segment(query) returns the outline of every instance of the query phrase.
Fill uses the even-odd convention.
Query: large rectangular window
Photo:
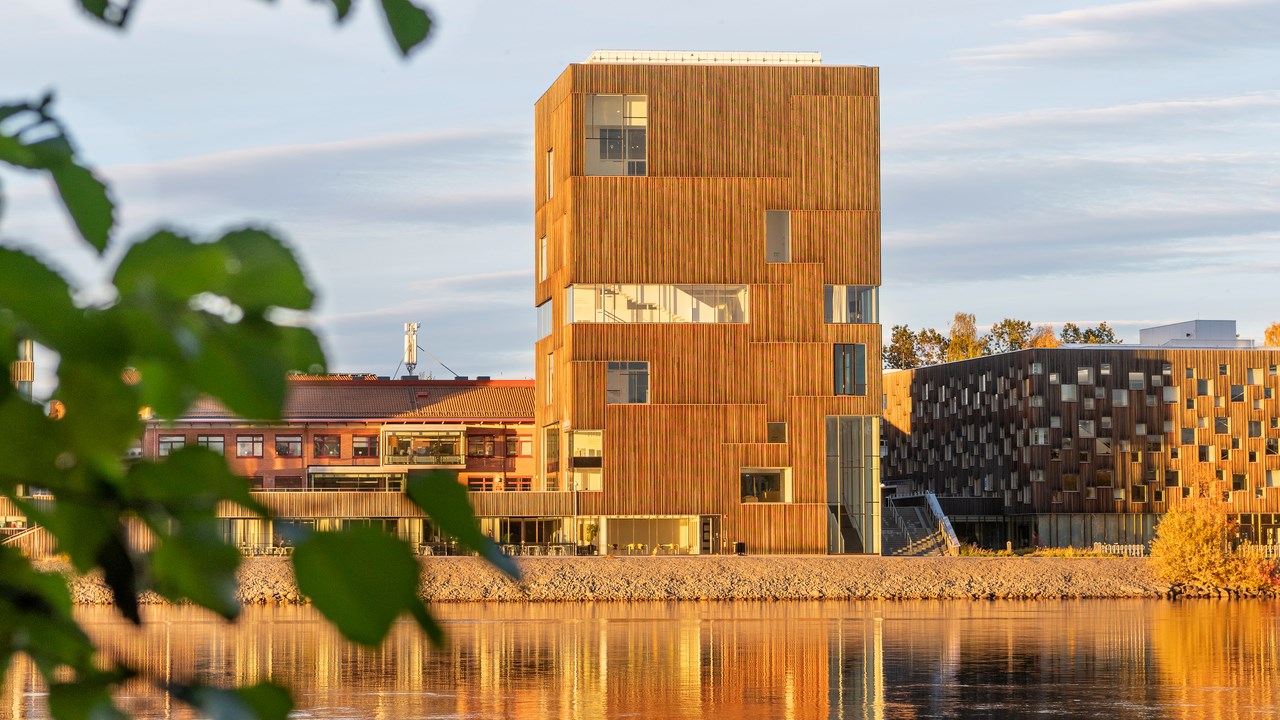
[[[861,344],[835,344],[833,356],[834,374],[834,395],[866,395],[866,368],[865,345]]]
[[[568,322],[679,323],[746,323],[748,318],[748,285],[648,285],[634,284],[600,285],[571,285],[568,289]]]
[[[828,323],[862,323],[873,324],[878,322],[878,288],[874,286],[860,286],[826,285],[824,289],[824,320]]]
[[[462,454],[465,440],[465,430],[461,429],[421,430],[397,429],[386,433],[384,463],[390,465],[420,465],[465,467],[465,459]]]
[[[199,435],[197,438],[197,444],[221,455],[225,454],[225,435]]]
[[[740,473],[742,503],[771,503],[792,502],[792,492],[789,468],[743,468]]]
[[[584,169],[586,175],[623,176],[647,176],[647,95],[616,95],[597,94],[585,96],[585,140]]]
[[[790,216],[790,210],[766,210],[766,261],[773,263],[783,263],[790,262],[791,235]]]
[[[649,403],[649,370],[647,362],[608,362],[606,369],[606,402],[612,404]]]

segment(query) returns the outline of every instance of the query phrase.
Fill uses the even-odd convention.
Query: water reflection
[[[1065,602],[728,603],[553,605],[465,605],[436,607],[450,635],[450,646],[435,651],[410,624],[398,624],[383,647],[371,652],[347,645],[308,608],[249,608],[241,623],[232,627],[190,608],[149,608],[145,629],[133,630],[106,609],[84,609],[80,617],[117,656],[159,678],[247,683],[268,677],[293,687],[301,718],[509,717],[514,718],[897,718],[1091,716],[1206,718],[1270,714],[1280,695],[1280,604],[1256,602],[1073,601]],[[43,695],[29,662],[12,668],[0,698],[0,717],[44,718]],[[120,704],[140,718],[185,718],[193,715],[144,683],[129,686]]]

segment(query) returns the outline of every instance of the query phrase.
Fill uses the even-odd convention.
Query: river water
[[[308,607],[248,608],[239,624],[227,625],[193,608],[145,607],[146,627],[135,631],[106,608],[84,608],[79,616],[113,654],[161,680],[202,678],[215,683],[248,683],[269,678],[294,688],[297,718],[717,718],[960,718],[964,717],[1271,718],[1280,713],[1280,603],[1258,601],[1079,600],[1075,601],[557,604],[471,604],[434,607],[450,636],[447,648],[434,649],[411,623],[398,623],[383,647],[371,651],[347,644]],[[46,718],[43,691],[29,662],[19,660],[0,691],[0,717]],[[150,684],[134,681],[118,701],[139,718],[195,717]]]

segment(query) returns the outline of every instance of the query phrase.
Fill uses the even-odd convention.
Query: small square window
[[[1111,373],[1111,365],[1108,363],[1101,363],[1100,368],[1100,375],[1105,376],[1109,376]]]
[[[1030,375],[1042,375],[1044,371],[1042,363],[1031,363],[1030,370]]]
[[[1220,364],[1218,374],[1221,376],[1226,376],[1228,373],[1228,364]]]
[[[1055,429],[1061,427],[1061,417],[1056,415],[1050,417],[1050,427]]]
[[[1059,373],[1053,372],[1048,375],[1050,385],[1051,384],[1057,384],[1060,382],[1060,378]]]
[[[767,443],[787,443],[787,422],[767,422]]]
[[[1195,373],[1195,369],[1192,367],[1187,367],[1185,370],[1185,377],[1188,379],[1193,379],[1196,377]]]
[[[336,458],[341,457],[341,443],[340,436],[336,435],[317,435],[313,437],[313,453],[315,457]]]

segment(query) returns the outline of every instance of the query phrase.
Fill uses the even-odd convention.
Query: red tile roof
[[[512,420],[533,420],[533,380],[501,381],[458,381],[454,380],[410,381],[291,379],[284,413],[285,419],[380,419],[407,418],[469,420],[501,419]],[[236,417],[214,398],[200,397],[181,419],[189,421],[205,419],[232,419]]]

